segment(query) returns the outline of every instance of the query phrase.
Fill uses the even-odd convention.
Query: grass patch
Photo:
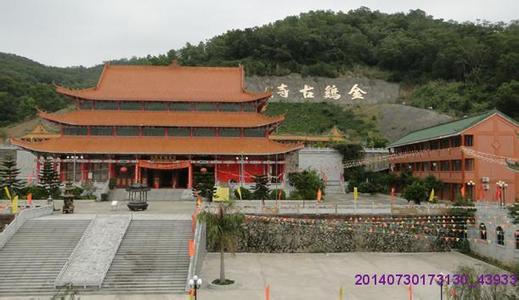
[[[272,102],[268,104],[266,115],[276,115],[285,114],[285,121],[277,128],[277,133],[306,134],[312,134],[316,135],[328,133],[333,126],[336,126],[345,133],[346,137],[349,141],[359,142],[363,141],[369,136],[381,136],[376,125],[376,121],[371,118],[355,112],[351,109],[324,102],[320,103],[282,103]]]

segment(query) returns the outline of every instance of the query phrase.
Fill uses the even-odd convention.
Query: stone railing
[[[195,275],[199,275],[200,273],[204,258],[207,251],[206,248],[206,224],[202,222],[197,221],[193,240],[195,244],[195,250],[194,254],[190,259],[188,275],[186,281],[186,293],[190,290],[189,284],[189,280]]]
[[[15,218],[4,230],[4,231],[0,233],[0,249],[4,247],[4,246],[11,238],[15,234],[19,228],[21,228],[26,221],[30,219],[52,214],[53,210],[52,206],[44,206],[42,207],[25,209],[21,210],[19,214]]]
[[[238,200],[234,202],[233,209],[239,212],[247,214],[256,214],[277,215],[292,214],[296,215],[303,214],[314,214],[318,215],[322,214],[345,215],[368,215],[391,214],[414,214],[418,215],[441,214],[448,212],[453,207],[445,204],[433,204],[427,203],[420,205],[409,204],[409,205],[371,202],[371,203],[365,201],[357,203],[317,203],[316,200],[265,200],[263,205],[262,200]],[[217,204],[206,204],[206,208],[211,209],[215,209]]]

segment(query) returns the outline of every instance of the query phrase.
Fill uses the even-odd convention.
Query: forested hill
[[[401,100],[419,107],[431,107],[435,110],[459,116],[496,107],[519,120],[519,23],[504,24],[500,23],[460,23],[433,18],[422,11],[416,10],[405,13],[387,14],[362,8],[347,13],[324,11],[308,12],[259,27],[230,31],[195,45],[190,44],[162,55],[116,60],[112,63],[149,64],[169,64],[174,58],[184,65],[207,65],[211,66],[244,64],[248,75],[286,75],[294,71],[308,77],[313,75],[333,77],[354,73],[359,75],[399,82],[412,90]],[[18,56],[0,53],[0,125],[12,123],[34,114],[36,106],[49,112],[63,107],[66,101],[55,93],[49,84],[53,82],[68,86],[93,86],[102,67],[85,68],[81,67],[62,68],[48,67]]]
[[[55,92],[52,83],[59,83],[67,86],[76,87],[83,87],[95,85],[101,69],[101,66],[90,68],[78,67],[62,68],[45,66],[29,59],[11,54],[0,53],[0,126],[5,125],[23,120],[28,117],[34,116],[37,107],[47,111],[55,111],[64,107],[69,103],[66,99]]]

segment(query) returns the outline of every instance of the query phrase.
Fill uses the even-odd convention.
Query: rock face
[[[394,103],[399,96],[400,88],[399,84],[387,82],[387,81],[362,77],[352,77],[348,76],[336,78],[314,77],[302,77],[298,74],[291,74],[286,76],[252,76],[246,78],[246,86],[248,90],[255,91],[260,91],[271,90],[273,95],[270,101],[275,102],[327,102],[343,106],[382,103]]]
[[[453,118],[447,115],[436,112],[432,110],[425,109],[399,104],[383,104],[378,107],[379,111],[378,125],[381,132],[389,141],[394,141],[410,132],[453,120]]]
[[[260,216],[248,216],[244,225],[244,234],[238,238],[238,252],[282,253],[305,252],[343,252],[362,251],[385,252],[413,252],[446,251],[459,245],[456,239],[462,237],[462,233],[455,233],[445,229],[439,222],[443,216],[432,216],[433,223],[427,226],[419,225],[411,227],[410,219],[403,220],[400,216],[388,216],[385,222],[365,222],[366,216],[353,219],[347,219],[352,216],[345,216],[334,219],[318,219]],[[208,240],[208,249],[213,250],[218,249]],[[457,230],[465,230],[464,225]],[[408,225],[403,226],[401,221]],[[445,237],[449,237],[448,241]]]

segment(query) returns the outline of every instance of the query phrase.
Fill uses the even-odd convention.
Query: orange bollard
[[[189,252],[189,256],[192,257],[194,256],[195,252],[195,245],[194,240],[189,240],[188,248]]]
[[[265,298],[266,300],[270,300],[270,285],[267,285],[265,288]]]
[[[28,193],[27,196],[27,205],[32,206],[32,193]]]
[[[408,289],[409,291],[409,300],[412,300],[413,298],[412,285],[409,285]]]

